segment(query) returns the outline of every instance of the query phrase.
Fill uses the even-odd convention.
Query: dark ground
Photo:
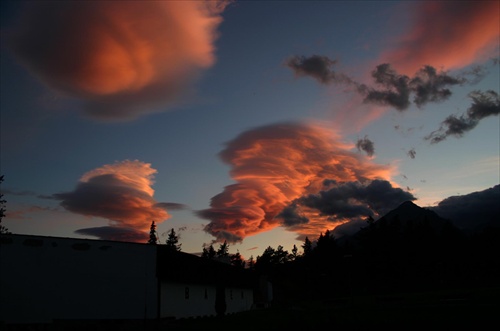
[[[69,322],[60,322],[48,325],[0,325],[2,331],[55,330],[130,331],[149,330],[154,331],[181,330],[195,330],[199,331],[212,330],[268,330],[297,329],[308,330],[325,327],[338,330],[367,330],[376,327],[407,329],[425,328],[430,330],[457,327],[464,328],[489,329],[500,324],[500,288],[495,287],[414,293],[402,293],[386,295],[371,295],[334,298],[329,300],[292,302],[271,307],[217,317],[211,317],[157,321],[123,321],[83,322],[79,323]]]
[[[178,321],[160,330],[227,330],[231,329],[240,330],[280,330],[284,328],[308,330],[326,327],[344,330],[359,330],[370,329],[377,326],[384,327],[396,327],[407,330],[420,327],[429,329],[455,327],[489,327],[500,324],[500,288],[487,288],[489,289],[460,290],[441,292],[417,293],[406,293],[386,295],[337,298],[333,299],[313,302],[291,302],[286,305],[263,310],[251,311],[218,318]]]

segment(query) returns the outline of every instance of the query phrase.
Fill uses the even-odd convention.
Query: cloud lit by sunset
[[[228,143],[226,147],[220,154],[221,159],[232,167],[230,173],[236,183],[225,187],[224,191],[212,198],[210,208],[199,211],[198,215],[210,221],[205,230],[220,240],[227,240],[231,242],[237,242],[248,236],[272,229],[283,224],[283,211],[292,201],[305,195],[319,192],[324,186],[325,179],[341,183],[350,182],[369,182],[376,179],[382,179],[389,181],[394,170],[391,166],[373,164],[368,158],[352,151],[353,146],[341,141],[334,132],[318,124],[292,123],[281,123],[255,128],[244,132]],[[316,221],[309,218],[309,222]],[[321,230],[316,226],[316,231]]]
[[[158,107],[171,104],[188,91],[201,70],[211,66],[215,63],[214,42],[217,37],[216,29],[222,21],[221,14],[228,2],[224,1],[203,2],[195,1],[127,1],[123,2],[105,1],[64,2],[60,1],[48,2],[32,2],[21,22],[11,33],[9,43],[15,55],[29,70],[50,87],[63,94],[82,99],[86,105],[87,114],[97,118],[110,120],[135,118],[147,113],[158,111]]]
[[[166,210],[153,199],[154,192],[152,188],[154,175],[156,171],[151,165],[143,162],[127,160],[102,166],[84,174],[73,191],[54,194],[54,198],[61,201],[61,206],[71,212],[88,216],[100,217],[109,220],[109,226],[96,228],[80,229],[78,233],[93,235],[104,239],[117,240],[145,241],[148,236],[148,231],[152,221],[160,223],[170,217]]]
[[[7,199],[5,225],[12,233],[147,242],[152,220],[157,224],[158,243],[163,244],[170,229],[183,229],[182,250],[196,254],[208,243],[229,242],[231,252],[261,251],[268,246],[299,247],[306,237],[313,241],[328,229],[337,236],[360,228],[371,215],[375,220],[404,201],[413,201],[422,207],[435,206],[447,198],[485,190],[499,185],[500,47],[500,5],[498,1],[246,1],[236,0],[108,1],[38,1],[2,1],[0,27],[1,77],[0,165],[6,180],[1,189]]]
[[[389,62],[400,72],[407,75],[413,75],[421,66],[429,65],[446,70],[459,69],[472,64],[478,61],[483,62],[498,55],[498,43],[500,36],[500,3],[496,1],[418,1],[411,4],[415,9],[415,14],[413,25],[409,31],[401,37],[396,47],[382,54],[379,62]]]

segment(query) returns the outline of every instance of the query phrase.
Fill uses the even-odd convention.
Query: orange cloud
[[[121,239],[126,233],[126,238],[146,238],[152,220],[159,224],[170,217],[166,210],[153,199],[154,190],[152,188],[154,174],[158,172],[148,164],[143,162],[126,160],[95,169],[84,174],[73,191],[64,193],[54,194],[54,198],[61,200],[61,206],[72,212],[88,216],[93,216],[105,218],[109,220],[110,227],[96,228],[92,230],[101,229],[102,233],[95,231],[86,231],[104,239]],[[78,233],[85,233],[85,229],[80,229]]]
[[[158,111],[158,107],[173,103],[190,87],[200,70],[211,66],[215,63],[214,42],[217,37],[216,30],[222,21],[221,14],[229,1],[223,0],[215,1],[75,1],[33,2],[11,35],[10,46],[19,60],[45,83],[55,89],[71,96],[83,99],[87,103],[86,113],[95,117],[110,119],[121,119],[134,118],[146,113]]]
[[[231,166],[231,176],[237,183],[228,186],[219,194],[213,197],[209,209],[199,211],[198,215],[210,221],[205,230],[220,240],[227,240],[231,242],[237,242],[248,236],[269,230],[282,224],[282,219],[275,217],[294,200],[308,193],[316,193],[322,188],[325,178],[339,182],[362,181],[376,179],[389,179],[393,169],[388,166],[374,164],[367,158],[350,150],[355,146],[340,141],[334,132],[318,124],[284,123],[261,127],[244,132],[228,143],[226,148],[220,153],[221,159]]]
[[[462,68],[477,61],[483,61],[493,56],[497,56],[500,36],[500,1],[483,1],[421,1],[415,2],[415,22],[410,31],[402,37],[398,47],[385,53],[379,61],[389,63],[400,72],[411,76],[422,66],[429,65],[446,70]]]

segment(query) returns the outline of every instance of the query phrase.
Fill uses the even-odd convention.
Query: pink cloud
[[[377,63],[388,62],[401,73],[411,76],[420,68],[425,65],[429,65],[446,70],[463,68],[477,61],[485,61],[491,57],[498,56],[498,50],[500,34],[500,2],[496,1],[420,1],[414,2],[415,20],[410,30],[402,36],[397,46],[383,53]]]
[[[388,166],[371,163],[369,159],[350,150],[355,146],[341,141],[337,135],[329,129],[317,124],[291,123],[284,123],[260,127],[244,132],[228,143],[226,147],[220,154],[222,160],[231,166],[230,174],[236,183],[225,187],[221,193],[213,197],[209,209],[199,211],[198,215],[210,221],[205,230],[220,240],[227,240],[231,242],[237,242],[248,236],[270,230],[282,224],[282,219],[275,217],[294,200],[308,193],[317,193],[322,187],[325,179],[343,182],[377,179],[389,179],[394,169]]]
[[[102,166],[84,174],[73,191],[54,194],[54,198],[61,200],[61,206],[67,210],[81,215],[101,217],[109,220],[109,227],[86,229],[77,230],[81,233],[91,233],[100,236],[104,239],[120,240],[126,232],[128,238],[142,238],[147,236],[151,222],[161,223],[170,217],[166,210],[153,198],[154,191],[152,187],[154,174],[158,171],[152,168],[150,164],[139,161],[127,160]]]
[[[190,90],[201,71],[213,65],[215,61],[215,49],[216,31],[222,20],[221,14],[229,1],[74,1],[32,2],[10,36],[9,44],[19,61],[48,86],[64,94],[81,99],[85,102],[87,115],[103,119],[130,119],[162,109],[179,101],[180,97]]]

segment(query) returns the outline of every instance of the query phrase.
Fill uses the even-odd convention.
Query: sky
[[[485,219],[498,220],[500,189],[500,44],[500,2],[494,1],[72,1],[1,2],[1,112],[0,173],[5,176],[1,189],[7,202],[3,224],[11,233],[78,238],[147,242],[151,223],[155,222],[160,243],[165,243],[171,228],[178,234],[182,251],[196,254],[209,244],[229,243],[229,253],[239,252],[244,258],[259,256],[267,247],[300,248],[307,236],[312,241],[328,229],[338,236],[363,226],[368,215],[376,219],[408,200],[454,219],[462,227],[472,227],[470,210],[481,210]]]

